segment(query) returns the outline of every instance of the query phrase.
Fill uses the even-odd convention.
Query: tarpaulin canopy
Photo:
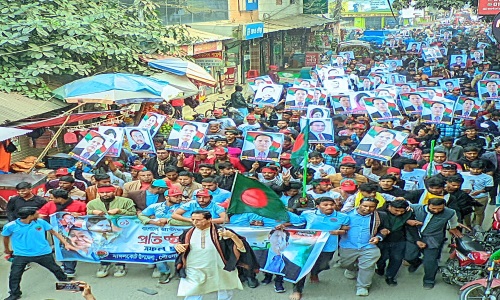
[[[211,86],[216,86],[217,82],[204,68],[190,61],[185,60],[178,58],[169,58],[165,59],[149,61],[148,65],[154,68],[158,69],[177,75],[182,76],[186,76],[191,79]]]
[[[0,141],[4,141],[8,139],[26,134],[32,131],[33,130],[20,129],[16,128],[4,127],[0,127]]]
[[[169,73],[158,73],[151,76],[161,80],[168,81],[170,85],[182,91],[183,93],[182,97],[178,98],[185,98],[197,95],[199,91],[195,84],[190,81],[186,76],[182,76]]]
[[[49,119],[46,119],[17,125],[18,128],[27,129],[34,129],[44,127],[58,126],[64,123],[68,115],[63,115]],[[114,113],[119,112],[118,110],[113,110],[111,111],[105,111],[93,112],[79,113],[71,114],[67,124],[75,123],[76,122],[88,120],[102,116]]]

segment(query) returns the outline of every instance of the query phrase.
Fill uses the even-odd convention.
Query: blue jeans
[[[76,271],[77,261],[64,261],[62,262],[63,268],[65,273],[70,274],[74,274]]]
[[[160,273],[170,273],[170,270],[168,264],[165,262],[161,262],[159,263],[155,263],[156,267]]]
[[[237,108],[237,110],[241,113],[243,120],[249,113],[248,108]]]

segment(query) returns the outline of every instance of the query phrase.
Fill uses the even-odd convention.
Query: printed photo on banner
[[[321,80],[324,81],[330,79],[334,79],[340,76],[344,76],[345,75],[345,71],[343,67],[337,67],[327,66],[323,66],[320,71],[321,71]]]
[[[313,105],[309,105],[307,108],[307,117],[312,119],[321,118],[329,118],[330,116],[330,110],[327,108],[323,106]]]
[[[358,114],[363,114],[367,113],[367,112],[364,100],[365,97],[371,97],[375,96],[375,92],[351,92],[353,93],[349,93],[353,107],[353,113]]]
[[[446,47],[439,47],[439,49],[443,57],[447,55],[448,53],[448,48]]]
[[[355,59],[355,55],[353,51],[342,51],[344,52],[339,52],[338,55],[342,56],[346,62],[350,62],[351,60]]]
[[[403,132],[375,126],[371,128],[363,138],[353,153],[360,156],[377,159],[378,160],[387,161],[391,159],[399,149],[406,138],[407,138],[408,134]]]
[[[477,86],[479,95],[481,100],[487,100],[498,99],[500,94],[500,79],[491,79],[487,80],[482,80],[478,81]]]
[[[436,100],[440,97],[444,97],[444,90],[438,87],[420,87],[416,89],[419,92],[427,93],[427,98],[431,100]]]
[[[198,152],[204,144],[205,137],[209,124],[205,123],[188,121],[180,120],[176,120],[173,126],[168,139],[166,148],[172,151],[180,152],[189,153],[193,154]]]
[[[398,95],[402,95],[402,94],[415,92],[417,89],[417,84],[412,82],[408,83],[399,83],[395,84]]]
[[[86,164],[93,166],[99,162],[106,154],[109,149],[113,144],[116,141],[108,135],[105,135],[91,129],[84,137],[82,140],[80,140],[73,150],[68,154],[78,160]]]
[[[397,67],[399,66],[403,66],[403,64],[402,60],[385,60],[385,63],[387,67],[390,72],[396,71]]]
[[[310,120],[309,125],[309,143],[332,143],[334,140],[334,134],[333,123],[331,118],[324,118],[318,119]],[[305,127],[307,122],[305,118],[302,118],[300,122],[301,129]]]
[[[482,79],[500,79],[500,72],[496,71],[487,71],[484,75]]]
[[[164,115],[152,112],[147,112],[142,119],[138,126],[138,127],[143,128],[145,128],[149,130],[151,137],[154,137],[159,130],[166,118],[166,116]]]
[[[310,102],[309,105],[319,105],[319,106],[328,104],[327,103],[328,93],[326,90],[327,89],[319,88],[314,88],[312,89],[313,93],[313,97]]]
[[[247,79],[247,81],[250,86],[253,90],[253,91],[257,91],[261,85],[273,85],[274,83],[271,78],[270,76],[266,75],[265,76],[261,76]]]
[[[477,50],[471,50],[470,53],[470,58],[471,60],[476,62],[480,64],[481,63],[484,61],[484,51],[483,49],[479,49]]]
[[[439,86],[447,93],[452,93],[454,88],[460,88],[459,78],[453,78],[451,79],[443,79],[438,81]]]
[[[112,144],[105,156],[112,157],[118,157],[120,156],[123,145],[124,139],[124,128],[122,127],[100,126],[98,130],[100,134],[108,136],[111,139],[115,140],[115,143]]]
[[[388,39],[385,39],[383,43],[383,44],[392,48],[397,46],[398,45],[398,41],[396,39],[392,38]]]
[[[402,76],[397,73],[390,73],[386,75],[387,80],[386,83],[389,84],[393,85],[397,83],[404,83],[405,81],[400,78],[406,78],[406,76]]]
[[[332,55],[331,60],[331,65],[335,67],[343,67],[346,63],[346,62],[343,56],[341,55]]]
[[[310,79],[296,78],[294,81],[293,87],[309,88],[313,88],[318,86],[318,84],[317,80]]]
[[[451,125],[453,117],[454,101],[433,101],[426,99],[428,100],[424,100],[424,107],[430,110],[430,114],[426,109],[422,114],[422,120],[426,120],[426,123],[443,124]]]
[[[354,111],[355,107],[351,101],[351,94],[342,94],[340,95],[336,95],[330,96],[330,97],[335,114],[350,114],[354,113]]]
[[[443,56],[440,50],[437,46],[432,46],[434,47],[429,47],[425,49],[422,50],[423,57],[425,61],[434,61],[439,58],[443,58]]]
[[[306,110],[306,109],[313,97],[313,90],[306,88],[288,88],[287,92],[285,104],[286,109],[299,110]]]
[[[490,46],[490,44],[482,42],[478,42],[476,46],[477,48],[478,49],[483,50],[488,47]]]
[[[409,115],[413,115],[430,114],[430,110],[424,106],[424,100],[429,100],[426,98],[427,94],[422,92],[414,92],[412,93],[401,93],[400,98],[401,104],[405,111]]]
[[[410,53],[416,53],[420,52],[421,47],[421,43],[419,42],[410,42],[407,46],[406,51]]]
[[[374,85],[372,81],[369,77],[361,77],[358,86],[358,91],[371,91],[375,89]]]
[[[451,55],[450,60],[450,68],[458,67],[463,68],[465,68],[467,60],[467,56],[466,54],[463,54],[459,55]]]
[[[139,152],[154,153],[155,151],[153,140],[148,129],[144,128],[134,127],[125,127],[125,131],[129,146],[132,152]]]
[[[474,98],[461,96],[462,97],[459,97],[455,104],[454,111],[455,118],[463,119],[468,120],[472,120],[476,118],[477,116],[478,110],[480,109],[481,105],[480,101],[478,98]]]
[[[380,84],[385,84],[386,80],[385,75],[380,73],[371,73],[369,77],[373,83],[374,88],[378,88]]]
[[[256,105],[276,105],[279,101],[281,97],[283,87],[282,85],[274,84],[266,84],[264,85],[260,85],[259,88],[256,93],[255,96],[253,103]]]
[[[284,139],[284,135],[281,133],[259,132],[257,131],[248,131],[245,136],[242,150],[241,155],[241,160],[267,161],[274,162],[278,162],[280,155]]]
[[[364,98],[366,109],[371,118],[375,122],[385,122],[397,120],[402,118],[401,114],[398,109],[393,98],[389,96],[384,96],[382,97],[368,97]]]
[[[397,95],[397,92],[395,87],[391,85],[381,85],[374,91],[376,97],[390,97],[394,99],[396,99]]]

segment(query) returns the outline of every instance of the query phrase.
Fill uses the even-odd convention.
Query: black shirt
[[[486,140],[482,138],[478,137],[477,137],[474,139],[469,139],[468,137],[464,136],[457,140],[455,144],[463,147],[472,146],[473,146],[481,150],[486,146]]]
[[[378,191],[379,193],[383,193],[391,195],[395,197],[404,197],[406,192],[398,187],[394,187],[390,190],[384,190],[380,187],[379,186]]]
[[[13,221],[19,218],[18,213],[19,209],[23,207],[35,207],[39,209],[48,202],[42,197],[34,195],[31,199],[27,200],[19,196],[15,196],[9,199],[8,203],[7,204],[7,215],[8,221]]]

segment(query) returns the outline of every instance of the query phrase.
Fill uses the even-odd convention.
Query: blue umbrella
[[[158,69],[177,75],[181,76],[185,76],[193,80],[206,84],[210,86],[215,86],[217,82],[204,68],[190,61],[185,60],[178,58],[167,58],[169,59],[156,60],[148,62],[148,65],[154,68]]]

